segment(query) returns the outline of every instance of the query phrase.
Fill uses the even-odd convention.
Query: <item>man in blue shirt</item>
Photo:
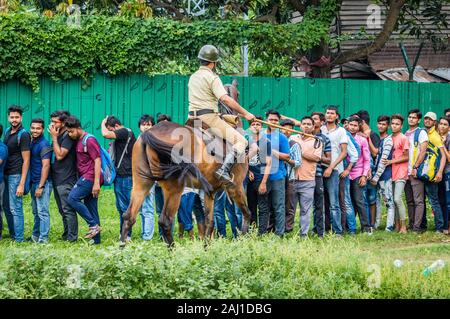
[[[39,118],[31,120],[30,131],[32,138],[30,149],[31,154],[30,163],[31,185],[32,210],[34,217],[34,223],[33,232],[30,241],[41,243],[47,243],[50,226],[49,204],[52,186],[48,179],[50,168],[50,164],[52,153],[52,149],[49,143],[43,135],[44,129],[44,120]]]
[[[269,195],[271,202],[271,213],[273,213],[275,218],[275,234],[279,236],[283,236],[285,231],[285,185],[286,167],[284,162],[290,160],[290,149],[287,137],[281,133],[278,129],[274,129],[269,126],[268,125],[266,133],[266,138],[271,141],[272,151],[272,164],[269,179],[270,188]],[[279,125],[281,115],[275,110],[269,110],[266,114],[266,120],[272,124]]]
[[[2,239],[3,221],[3,195],[5,186],[3,178],[4,178],[4,168],[7,160],[8,154],[8,149],[6,145],[0,140],[0,240]],[[0,123],[0,139],[1,139],[3,132],[3,127]]]

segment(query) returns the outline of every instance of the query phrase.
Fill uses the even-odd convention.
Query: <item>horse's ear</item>
[[[237,79],[233,79],[232,84],[233,86],[237,88],[238,84],[238,83]]]

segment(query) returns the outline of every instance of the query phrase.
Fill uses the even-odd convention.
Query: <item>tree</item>
[[[331,68],[336,65],[340,65],[350,61],[365,58],[382,49],[392,35],[396,31],[432,45],[435,50],[445,50],[449,43],[449,38],[442,31],[449,28],[446,21],[447,15],[442,9],[443,4],[450,3],[450,0],[373,0],[384,8],[384,22],[379,33],[375,35],[367,35],[363,29],[359,34],[351,36],[365,37],[367,44],[348,51],[332,54],[330,49],[351,35],[345,35],[336,37],[323,30],[329,30],[341,7],[342,0],[205,0],[207,12],[200,16],[192,16],[186,9],[186,0],[72,0],[79,5],[85,13],[99,12],[105,14],[117,14],[147,18],[154,16],[160,16],[178,20],[189,21],[207,19],[244,19],[244,15],[252,21],[275,24],[290,23],[293,11],[298,11],[304,18],[301,23],[306,24],[305,29],[311,29],[311,38],[315,37],[312,32],[319,32],[326,35],[319,41],[314,40],[314,44],[308,47],[299,47],[296,52],[285,52],[293,64],[307,54],[310,61],[311,77],[329,77]],[[33,0],[36,7],[42,10],[56,10],[60,0]],[[6,4],[10,3],[17,7],[17,3],[29,3],[24,0],[0,0],[0,8],[8,8]],[[434,26],[432,30],[426,27],[429,22]]]

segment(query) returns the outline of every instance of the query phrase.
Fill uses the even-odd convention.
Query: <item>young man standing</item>
[[[77,182],[77,176],[76,155],[75,142],[69,136],[65,125],[65,121],[71,114],[64,110],[59,110],[54,112],[50,115],[51,123],[48,128],[52,141],[54,160],[51,166],[52,181],[55,200],[57,204],[59,212],[62,216],[63,228],[62,240],[70,242],[76,242],[78,238],[78,226],[77,213],[68,203],[68,195]]]
[[[377,125],[381,140],[379,147],[378,155],[376,156],[375,167],[372,179],[369,182],[374,186],[378,186],[379,193],[384,200],[387,210],[387,218],[386,231],[393,231],[394,229],[395,211],[392,187],[392,166],[385,166],[385,160],[392,160],[393,150],[393,138],[387,133],[390,122],[390,117],[381,115],[377,120]]]
[[[391,166],[392,170],[392,179],[393,193],[395,208],[395,230],[401,233],[406,233],[406,208],[403,202],[403,194],[408,177],[408,165],[409,151],[410,147],[408,138],[402,133],[402,128],[404,120],[403,116],[399,114],[394,114],[391,118],[391,123],[393,146],[393,154],[391,160],[387,159],[381,160],[387,167]]]
[[[362,135],[366,138],[369,145],[371,156],[371,163],[372,168],[376,160],[379,150],[381,140],[379,135],[371,130],[370,125],[370,116],[367,110],[361,110],[357,112],[358,117],[362,120],[361,131]],[[377,187],[372,185],[373,184],[368,183],[366,189],[366,197],[368,220],[371,227],[376,228],[378,225],[377,220],[379,220],[381,216],[381,211],[379,206],[379,202],[377,196]],[[368,177],[369,181],[372,177],[372,171],[370,171]]]
[[[2,239],[3,223],[3,213],[4,209],[3,202],[3,197],[5,189],[4,176],[4,167],[5,167],[8,156],[8,149],[6,145],[0,140],[0,235],[0,240]],[[3,136],[3,127],[0,123],[0,137],[1,140],[2,134]]]
[[[114,140],[110,152],[116,168],[116,177],[114,181],[114,191],[116,199],[116,207],[120,216],[120,234],[122,233],[123,217],[129,206],[131,198],[132,182],[132,149],[136,139],[134,134],[131,129],[124,127],[120,121],[114,116],[108,116],[102,120],[101,126],[102,136],[107,139]],[[132,228],[129,229],[127,240],[131,240],[131,236]]]
[[[321,156],[321,160],[318,164],[316,168],[315,182],[314,199],[314,206],[313,213],[314,219],[313,228],[313,232],[317,233],[319,238],[323,238],[324,234],[324,187],[323,172],[327,167],[323,165],[328,165],[331,163],[331,145],[330,141],[328,137],[321,133],[321,128],[325,123],[325,115],[320,112],[314,112],[311,116],[314,121],[314,134],[322,141],[323,151]]]
[[[249,182],[247,186],[247,196],[249,208],[252,217],[252,221],[257,221],[258,231],[258,235],[266,234],[269,221],[269,200],[268,196],[270,189],[269,179],[272,161],[272,157],[271,142],[267,139],[266,139],[262,131],[263,129],[261,122],[253,121],[250,125],[250,130],[252,133],[249,144],[256,143],[257,147],[256,154],[249,154]],[[262,117],[256,115],[256,119],[262,120]]]
[[[282,121],[280,125],[286,128],[281,130],[284,135],[289,139],[290,155],[290,159],[286,162],[287,170],[285,184],[286,182],[285,195],[285,208],[286,212],[285,219],[285,233],[288,233],[292,231],[294,227],[295,215],[296,208],[298,200],[297,200],[295,192],[295,171],[301,164],[301,152],[299,143],[294,139],[290,139],[293,133],[285,129],[293,129],[295,123],[291,120],[287,119]]]
[[[424,125],[427,131],[428,135],[429,142],[428,147],[431,147],[440,154],[441,158],[438,170],[435,177],[433,181],[430,182],[426,181],[425,184],[425,189],[430,203],[434,212],[435,227],[436,231],[442,233],[444,229],[443,213],[439,202],[438,193],[438,185],[443,179],[443,174],[446,164],[447,159],[445,150],[444,149],[444,144],[442,141],[440,136],[436,130],[436,126],[437,116],[434,112],[427,112],[424,117]]]
[[[66,118],[66,125],[70,138],[76,141],[77,163],[77,167],[79,178],[76,184],[69,194],[68,199],[69,205],[73,207],[89,225],[89,231],[84,237],[88,239],[93,239],[93,244],[99,244],[101,240],[100,235],[100,221],[98,211],[98,198],[100,191],[101,184],[103,183],[103,177],[101,174],[101,163],[100,146],[97,140],[92,136],[88,137],[83,144],[83,140],[87,134],[82,128],[79,119],[73,116]]]
[[[448,109],[445,109],[444,113],[445,117],[450,118],[450,108],[446,108]]]
[[[142,205],[141,211],[142,225],[142,240],[151,240],[153,236],[154,232],[155,222],[155,190],[158,186],[162,197],[162,191],[160,187],[155,184],[151,189],[149,193],[146,197]],[[138,122],[138,127],[141,134],[150,129],[154,124],[154,119],[152,115],[145,114],[141,116]],[[163,229],[159,229],[161,239],[163,237],[162,230]],[[162,206],[160,210],[162,212]],[[172,228],[173,230],[173,223]]]
[[[301,165],[295,169],[294,190],[294,203],[293,207],[295,208],[298,200],[300,207],[300,236],[304,237],[308,235],[310,220],[310,211],[314,201],[315,179],[317,163],[321,160],[323,147],[321,141],[301,134],[290,137],[292,140],[300,145],[301,150],[302,161]],[[309,135],[313,134],[314,128],[314,120],[308,116],[304,116],[301,121],[301,128],[304,133]]]
[[[422,232],[423,230],[421,226],[425,211],[425,189],[424,182],[417,178],[417,169],[424,160],[429,139],[426,130],[419,128],[419,123],[422,117],[422,113],[417,109],[409,110],[408,117],[409,130],[405,133],[410,145],[409,154],[408,171],[409,179],[406,184],[405,191],[408,208],[409,224],[409,228],[416,232]],[[415,136],[417,133],[417,144],[415,141]]]
[[[357,226],[355,212],[352,202],[350,191],[350,179],[348,175],[342,173],[340,174],[339,189],[339,198],[341,211],[342,213],[341,218],[341,222],[343,229],[343,233],[347,230],[350,235],[355,235],[357,230]],[[361,151],[359,145],[349,130],[348,127],[349,118],[345,119],[347,124],[343,127],[345,128],[348,140],[347,153],[347,157],[343,161],[345,168],[351,163],[356,164],[360,156]]]
[[[24,224],[23,201],[23,197],[26,186],[26,182],[30,164],[30,135],[25,130],[22,125],[22,117],[23,111],[21,107],[13,105],[8,108],[8,119],[11,126],[5,134],[4,141],[8,148],[8,157],[5,168],[4,177],[5,182],[4,205],[5,213],[11,238],[18,242],[24,242]]]
[[[331,152],[332,158],[331,163],[328,168],[324,171],[323,175],[325,180],[325,187],[329,197],[332,226],[334,231],[338,236],[342,236],[343,231],[341,223],[341,211],[339,203],[339,175],[344,171],[343,161],[347,154],[348,139],[344,128],[337,125],[337,120],[339,116],[337,108],[333,106],[329,106],[326,110],[326,125],[323,126],[321,130],[323,134],[329,138],[331,145]]]
[[[275,234],[281,237],[284,235],[285,227],[285,180],[286,172],[285,161],[289,161],[290,157],[290,151],[288,139],[277,129],[274,129],[269,126],[268,125],[266,133],[266,138],[271,141],[272,151],[272,159],[271,174],[269,178],[270,186],[269,196],[272,204],[271,211],[274,215],[275,219]],[[276,110],[269,110],[266,114],[266,120],[272,124],[279,125],[280,115]]]
[[[450,136],[449,132],[450,126],[450,117],[441,117],[439,121],[438,129],[441,139],[444,144],[443,152],[445,153],[446,161],[446,165],[444,171],[444,175],[443,179],[439,184],[439,197],[444,220],[444,233],[448,234],[449,230],[449,224],[450,202]]]
[[[48,178],[50,170],[50,163],[52,155],[52,149],[49,143],[43,135],[44,129],[44,120],[39,118],[31,120],[30,131],[32,138],[30,149],[31,155],[30,165],[31,181],[31,187],[32,209],[34,217],[34,223],[33,232],[30,240],[34,242],[42,243],[44,244],[48,242],[48,237],[50,229],[50,216],[49,209],[51,189],[52,189],[51,183]]]
[[[356,164],[350,162],[341,175],[341,178],[346,178],[348,175],[350,179],[350,193],[353,206],[355,211],[359,216],[361,227],[361,231],[371,233],[371,228],[367,216],[364,192],[367,181],[368,174],[370,170],[370,155],[369,146],[365,138],[358,134],[361,124],[361,120],[357,117],[350,117],[348,126],[350,132],[360,147],[361,153]]]

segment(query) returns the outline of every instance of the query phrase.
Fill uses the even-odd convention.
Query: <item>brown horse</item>
[[[247,158],[240,163],[235,163],[232,170],[235,185],[226,185],[215,177],[214,173],[221,165],[220,154],[214,154],[214,149],[217,149],[217,143],[206,143],[201,130],[187,126],[182,126],[172,122],[162,121],[141,135],[134,145],[132,155],[132,170],[133,186],[130,204],[124,218],[124,222],[121,237],[121,246],[125,245],[125,239],[130,228],[135,223],[137,215],[145,198],[156,180],[161,186],[164,198],[164,207],[158,222],[159,226],[163,228],[163,238],[170,248],[173,244],[172,224],[179,207],[181,197],[185,186],[201,189],[205,190],[205,215],[206,235],[204,239],[208,240],[212,238],[214,225],[213,214],[214,196],[217,190],[224,188],[232,200],[236,203],[243,213],[243,219],[242,233],[247,233],[250,217],[243,185],[248,169],[248,163]],[[221,139],[219,144],[224,144]]]

